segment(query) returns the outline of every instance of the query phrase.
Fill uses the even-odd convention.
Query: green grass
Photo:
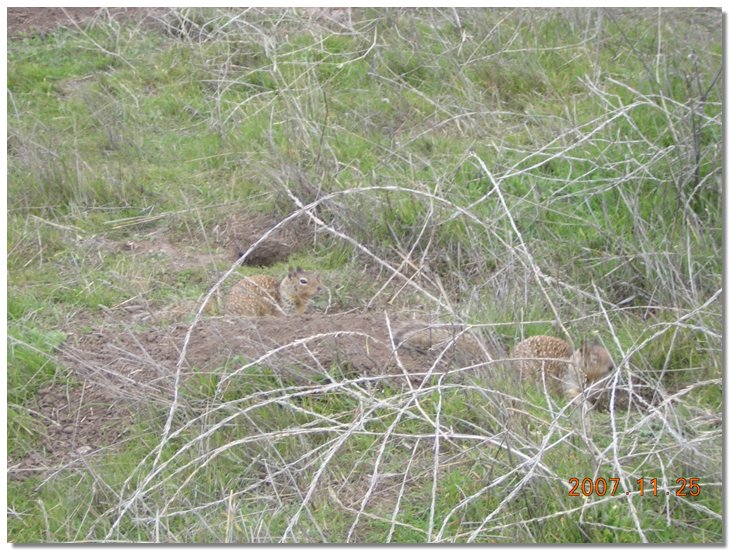
[[[629,371],[682,396],[663,409],[594,415],[587,447],[577,413],[535,391],[519,391],[528,414],[508,442],[514,451],[488,443],[502,428],[508,402],[471,386],[419,392],[417,403],[393,388],[351,386],[347,364],[329,366],[340,387],[325,393],[293,388],[273,367],[261,367],[218,393],[220,377],[244,359],[236,358],[184,380],[170,434],[156,459],[170,404],[143,401],[134,409],[127,438],[78,469],[9,480],[8,538],[17,543],[91,540],[193,542],[299,541],[420,543],[439,535],[456,542],[642,542],[626,498],[568,497],[563,483],[571,477],[656,477],[672,487],[677,477],[702,477],[702,494],[693,501],[673,496],[633,498],[636,516],[649,542],[715,543],[723,539],[719,434],[709,421],[722,413],[720,300],[712,298],[721,287],[722,97],[718,84],[708,87],[722,65],[719,10],[661,9],[659,30],[656,10],[357,9],[322,19],[302,10],[179,9],[163,28],[103,19],[87,30],[63,29],[8,41],[8,449],[12,461],[37,447],[42,424],[31,412],[40,387],[79,382],[54,356],[70,320],[87,319],[81,330],[94,330],[105,314],[141,300],[161,308],[198,299],[228,265],[196,263],[195,254],[224,254],[227,220],[258,213],[283,217],[295,211],[286,189],[308,202],[323,199],[312,213],[349,240],[321,231],[314,246],[292,255],[287,263],[326,273],[333,311],[363,307],[379,291],[373,307],[410,316],[434,311],[430,298],[403,285],[409,278],[449,305],[436,312],[441,318],[493,324],[506,345],[532,334],[562,335],[558,319],[575,341],[598,337]],[[178,253],[136,254],[126,243],[156,243],[169,239]],[[120,507],[138,487],[143,493],[113,528]],[[459,437],[441,437],[436,458],[433,421]],[[285,272],[284,263],[264,269],[240,268],[240,274]],[[545,448],[533,477],[526,461]],[[383,288],[391,274],[384,262],[406,274]],[[155,320],[129,321],[141,331]]]

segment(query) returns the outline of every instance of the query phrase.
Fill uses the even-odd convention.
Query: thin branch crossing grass
[[[650,57],[633,44],[619,51],[634,64],[622,71],[602,71],[606,47],[619,48],[602,11],[371,10],[317,13],[307,9],[175,9],[158,21],[176,41],[168,53],[196,85],[186,132],[212,132],[221,149],[197,150],[181,162],[195,184],[182,207],[104,220],[105,231],[132,231],[184,219],[200,229],[207,246],[211,205],[194,203],[202,180],[219,196],[276,212],[279,217],[200,293],[170,370],[145,351],[126,353],[170,386],[138,381],[112,364],[96,364],[69,346],[62,353],[82,370],[114,381],[159,412],[142,457],[114,484],[98,481],[106,496],[78,536],[120,542],[137,529],[154,541],[222,540],[236,542],[373,542],[492,542],[510,536],[541,543],[542,531],[575,519],[582,538],[603,532],[655,543],[654,517],[670,523],[719,518],[713,502],[672,497],[663,510],[624,495],[570,499],[568,477],[613,474],[625,494],[641,476],[659,477],[670,485],[687,468],[706,479],[707,493],[720,483],[722,427],[716,423],[713,392],[721,390],[721,241],[713,182],[723,174],[720,154],[721,106],[711,77],[692,59],[689,85],[672,96],[666,81],[681,64],[661,51],[675,40],[665,22]],[[219,368],[190,364],[194,336],[206,326],[206,307],[258,250],[300,222],[316,236],[306,263],[331,262],[335,289],[351,309],[385,310],[379,339],[365,329],[333,326],[277,343],[256,356],[232,356]],[[593,334],[613,352],[617,370],[608,381],[607,412],[589,409],[514,382],[508,356],[448,365],[462,334],[485,334],[507,343],[542,330],[576,342]],[[395,337],[394,314],[405,311],[436,326],[459,327],[453,339],[410,373]],[[392,372],[351,373],[348,356],[339,363],[322,361],[320,348],[347,338],[383,348],[391,356]],[[149,69],[117,28],[107,30],[118,42],[117,49],[73,22],[84,41],[138,77]],[[85,218],[47,218],[35,211],[25,219],[36,230],[91,235]],[[29,135],[24,142],[38,156],[15,164],[34,174],[51,174],[37,158],[67,159]],[[287,379],[284,368],[295,351],[312,367],[309,383]],[[73,195],[85,198],[92,171],[77,161]],[[119,82],[138,110],[144,107],[143,83]],[[556,24],[571,31],[558,42],[541,34]],[[49,511],[40,503],[44,528],[52,541]],[[363,291],[350,281],[362,273],[372,285]],[[554,66],[578,72],[556,80]],[[683,361],[694,370],[683,376],[674,368]],[[132,335],[140,351],[146,342]]]

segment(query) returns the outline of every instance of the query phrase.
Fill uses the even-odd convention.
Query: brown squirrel
[[[577,351],[565,340],[551,336],[540,335],[530,337],[520,342],[513,348],[512,358],[517,359],[516,366],[525,377],[541,380],[543,374],[549,388],[566,397],[573,398],[581,394],[584,388],[607,376],[615,367],[608,351],[600,345],[583,343]]]
[[[585,343],[575,351],[568,342],[559,338],[541,335],[527,338],[514,346],[511,356],[517,371],[524,379],[541,380],[543,371],[549,389],[564,397],[573,398],[581,394],[584,388],[607,376],[615,367],[608,351],[599,345]],[[486,346],[475,336],[462,326],[454,325],[430,325],[423,323],[410,323],[394,331],[395,343],[405,349],[423,353],[429,352],[436,353],[442,350],[448,350],[450,357],[463,367],[467,364],[482,363],[507,357],[498,344],[492,341]]]
[[[247,316],[281,315],[304,314],[312,297],[317,293],[320,287],[318,274],[304,271],[300,267],[290,269],[287,275],[280,280],[268,275],[253,275],[245,278],[235,284],[230,290],[223,301],[223,309],[226,313]]]

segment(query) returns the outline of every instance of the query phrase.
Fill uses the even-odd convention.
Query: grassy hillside
[[[721,542],[722,529],[722,35],[719,9],[185,9],[140,18],[103,14],[88,24],[8,40],[8,536],[11,541],[314,542]],[[327,288],[314,307],[314,316],[366,311],[465,323],[487,331],[507,348],[524,336],[543,334],[602,342],[620,366],[611,383],[631,395],[628,408],[583,414],[570,403],[538,392],[498,386],[488,372],[459,382],[446,377],[404,390],[355,380],[345,364],[322,365],[330,378],[291,382],[274,359],[229,378],[248,358],[236,356],[184,372],[158,368],[157,378],[105,388],[93,377],[107,370],[134,379],[134,360],[157,368],[153,356],[120,347],[100,363],[58,352],[65,345],[112,331],[151,351],[158,331],[190,327],[197,302],[233,267],[232,278],[254,272],[280,274],[294,264],[318,271]],[[620,478],[615,496],[570,496],[571,478]],[[680,478],[698,478],[698,496],[678,496]],[[512,406],[521,411],[513,423],[504,413]]]

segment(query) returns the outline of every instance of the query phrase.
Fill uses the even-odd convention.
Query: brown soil
[[[122,420],[128,407],[125,403],[110,398],[103,389],[92,384],[83,384],[78,386],[66,385],[50,385],[39,390],[35,402],[28,404],[33,416],[44,428],[37,431],[40,435],[40,445],[19,460],[8,459],[8,475],[20,479],[28,475],[54,471],[60,468],[82,467],[86,459],[92,457],[95,453],[117,442],[125,430]]]
[[[331,315],[316,314],[303,316],[246,318],[232,316],[204,318],[193,328],[182,366],[183,378],[195,373],[214,372],[229,374],[242,367],[255,369],[257,365],[270,367],[293,383],[319,383],[324,378],[380,377],[383,383],[404,385],[407,372],[412,383],[419,383],[437,359],[437,352],[422,353],[404,349],[395,350],[391,342],[384,313],[351,312]],[[111,324],[91,332],[72,334],[60,350],[62,360],[83,378],[104,388],[110,396],[134,400],[146,400],[152,397],[167,401],[172,395],[176,369],[189,325],[175,324],[165,328],[142,330]],[[456,363],[451,355],[446,354],[433,371],[440,373],[455,369]],[[393,333],[406,321],[390,317]]]
[[[77,25],[82,26],[99,18],[125,18],[154,22],[153,15],[158,15],[166,10],[159,8],[111,8],[77,7],[66,8],[44,7],[36,8],[24,7],[7,8],[7,26],[9,39],[25,35],[31,36],[35,34],[42,36],[58,27],[73,27]]]

